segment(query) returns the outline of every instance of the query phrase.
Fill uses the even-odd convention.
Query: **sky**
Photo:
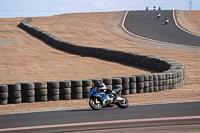
[[[0,0],[0,18],[26,17],[36,17],[49,16],[61,14],[72,13],[96,12],[107,12],[114,11],[135,10],[145,10],[146,7],[149,7],[149,10],[152,10],[155,5],[157,10],[159,6],[163,10],[174,10],[172,9],[181,10],[189,10],[189,1],[192,1],[192,10],[200,10],[200,0]]]

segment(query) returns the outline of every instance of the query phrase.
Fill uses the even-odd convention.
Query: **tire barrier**
[[[60,100],[70,100],[71,98],[71,82],[68,80],[64,80],[66,81],[59,81],[59,85],[60,89],[59,87],[60,95]]]
[[[112,89],[112,78],[103,78],[103,82],[108,88]]]
[[[57,81],[48,81],[47,84],[47,90],[48,96],[47,94],[48,98],[48,101],[58,101],[59,99],[59,82]]]
[[[122,79],[120,78],[113,77],[112,80],[112,84],[113,82],[112,88],[115,89],[119,88],[120,90],[118,93],[118,95],[121,95],[122,93]]]
[[[8,86],[6,85],[0,85],[0,105],[6,105],[8,102]]]
[[[136,76],[130,76],[129,79],[129,94],[136,94],[137,92],[137,88],[136,85],[137,87],[136,80]]]
[[[44,102],[48,101],[47,92],[47,82],[34,82],[35,88],[35,102]]]
[[[80,80],[71,80],[71,95],[72,99],[82,99],[82,81]]]
[[[8,98],[8,103],[18,104],[22,102],[21,93],[21,84],[8,84],[8,95],[9,93]]]
[[[97,79],[77,80],[71,80],[61,81],[24,83],[10,84],[0,85],[0,105],[4,105],[12,103],[48,101],[54,100],[53,101],[74,99],[78,99],[87,98],[93,80],[99,80],[112,89],[120,88],[120,94],[125,95],[139,93],[146,93],[155,92],[178,88],[185,84],[185,67],[182,63],[172,60],[161,57],[150,55],[145,55],[136,53],[114,50],[103,48],[90,47],[86,46],[81,46],[64,41],[57,38],[50,34],[35,27],[28,25],[28,23],[32,21],[32,18],[27,18],[22,20],[18,26],[34,36],[37,37],[48,44],[58,49],[74,54],[92,57],[121,63],[125,63],[131,65],[135,65],[146,68],[153,69],[159,73],[146,74],[142,75],[133,75],[126,77],[121,77],[101,78]]]
[[[20,83],[21,85],[21,94],[22,102],[26,102],[31,103],[35,102],[35,90],[34,89],[35,87],[33,82],[30,82],[26,83]]]
[[[92,86],[92,80],[90,79],[85,79],[87,80],[82,80],[82,97],[84,98],[88,98],[89,97],[90,89]]]

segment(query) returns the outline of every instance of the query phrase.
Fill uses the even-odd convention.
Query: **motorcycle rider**
[[[168,16],[165,20],[165,24],[166,26],[169,21],[169,19]]]
[[[156,6],[155,7],[154,5],[153,10],[156,10]]]
[[[158,20],[161,15],[160,12],[158,12],[157,16]]]
[[[107,94],[111,93],[112,91],[110,88],[106,87],[107,86],[103,83],[102,83],[98,80],[94,80],[92,86],[92,88],[97,87],[97,90],[100,92]]]

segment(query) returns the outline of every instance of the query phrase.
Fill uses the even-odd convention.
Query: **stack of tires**
[[[112,78],[103,78],[103,82],[106,86],[112,90]]]
[[[58,101],[59,99],[59,82],[57,81],[53,81],[51,82],[47,82],[47,86],[48,96],[48,101]]]
[[[88,98],[89,96],[90,90],[92,86],[92,80],[88,79],[84,80],[82,80],[82,85],[83,89],[82,87],[83,91],[83,98]]]
[[[8,103],[18,104],[22,102],[21,93],[21,84],[8,84],[8,95],[9,93]]]
[[[33,82],[30,82],[26,83],[20,83],[21,85],[21,90],[22,98],[22,102],[28,102],[32,103],[35,102],[35,98],[34,83]]]
[[[118,89],[119,87],[120,91],[118,94],[119,95],[123,94],[121,93],[122,89],[122,79],[120,78],[112,78],[112,84],[113,82],[112,88],[114,89]]]
[[[71,98],[74,99],[82,99],[82,80],[71,80]]]
[[[131,76],[130,78],[129,76],[129,94],[136,94],[137,92],[136,87],[137,89],[136,82],[136,77],[135,76]]]
[[[71,82],[68,80],[64,80],[66,81],[59,81],[59,86],[60,96],[60,100],[70,100],[71,98]]]
[[[0,105],[6,105],[8,102],[8,86],[6,85],[0,85]]]
[[[149,92],[154,92],[154,88],[153,75],[151,74],[147,75],[149,76]]]
[[[120,77],[122,80],[122,95],[128,95],[129,93],[129,77]]]
[[[144,91],[144,76],[142,75],[137,75],[136,77],[137,85],[136,83],[137,87],[137,93],[143,93]]]
[[[153,74],[153,80],[154,88],[154,92],[158,92],[159,89],[158,84],[159,86],[158,79],[158,74],[154,73],[156,74]]]
[[[35,101],[38,102],[46,102],[48,100],[47,95],[47,82],[34,82],[35,88]]]
[[[149,93],[149,75],[143,75],[144,79],[144,93]]]

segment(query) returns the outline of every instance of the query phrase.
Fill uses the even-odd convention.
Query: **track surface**
[[[156,118],[171,117],[194,116],[200,116],[200,102],[192,102],[188,103],[179,103],[167,104],[149,105],[131,106],[126,109],[120,109],[116,107],[103,109],[100,111],[94,111],[90,108],[86,109],[72,110],[56,111],[46,112],[30,113],[20,114],[4,115],[0,115],[0,129],[22,127],[38,126],[45,125],[64,124],[75,123],[79,123],[101,121],[123,120],[130,119],[139,119]],[[143,127],[147,127],[151,125],[158,126],[167,126],[164,124],[168,123],[168,126],[175,126],[171,123],[175,123],[177,125],[189,125],[195,127],[195,128],[200,126],[200,119],[192,119],[190,120],[185,120],[171,121],[167,122],[165,121],[155,122],[157,121],[152,122],[136,123],[132,123],[127,124],[127,123],[116,124],[100,125],[105,128],[101,128],[98,128],[98,130],[102,130],[106,128],[110,129],[116,129],[120,130],[128,125],[130,129],[139,124]],[[70,129],[71,131],[74,130],[81,131],[81,128],[88,131],[88,128],[94,127],[96,126],[88,126],[87,129],[85,125],[81,127],[72,127],[63,129],[63,128],[44,129],[36,130],[31,130],[28,132],[49,131],[55,131],[62,130],[66,131]],[[120,129],[116,128],[121,125]]]
[[[174,21],[173,15],[173,11],[172,10],[169,10],[165,11],[159,11],[161,14],[161,15],[160,19],[157,19],[157,15],[158,11],[133,11],[129,11],[127,15],[124,23],[124,27],[130,32],[136,35],[147,38],[164,42],[180,44],[192,46],[200,46],[200,37],[190,34],[184,31],[177,27]],[[167,25],[164,24],[166,17],[168,17],[170,21],[169,22]]]

